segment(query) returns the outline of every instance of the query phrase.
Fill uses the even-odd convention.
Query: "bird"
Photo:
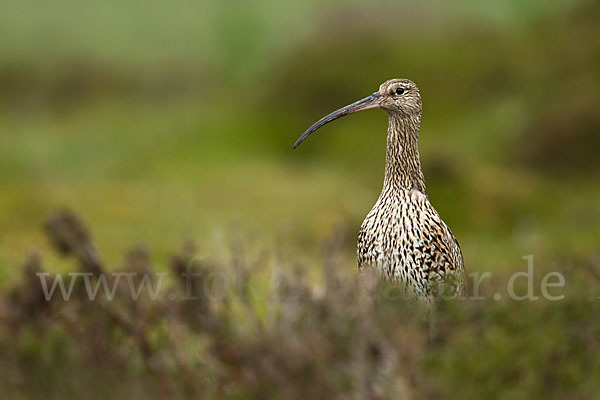
[[[294,145],[294,149],[317,129],[341,117],[360,111],[378,108],[387,113],[388,121],[385,168],[383,186],[380,196],[360,227],[357,243],[357,265],[360,273],[377,277],[403,286],[410,295],[429,302],[441,298],[463,298],[466,290],[463,256],[457,239],[430,202],[427,192],[418,149],[418,141],[422,112],[421,94],[416,84],[409,79],[391,79],[381,84],[376,92],[364,98],[330,113],[311,125],[299,138]]]

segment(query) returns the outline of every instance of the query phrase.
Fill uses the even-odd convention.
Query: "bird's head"
[[[380,108],[386,111],[390,115],[395,115],[406,118],[417,118],[421,115],[422,107],[420,93],[418,87],[411,81],[407,79],[391,79],[381,84],[378,91],[365,98],[337,110],[322,118],[306,130],[294,144],[294,149],[312,133],[324,125],[343,116],[360,111],[375,108]]]
[[[422,104],[419,90],[415,83],[407,79],[391,79],[380,85],[378,93],[381,95],[380,108],[384,109],[388,114],[396,114],[401,116],[410,117],[420,116],[422,109]]]

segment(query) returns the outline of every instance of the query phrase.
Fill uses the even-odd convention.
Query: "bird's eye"
[[[400,87],[396,88],[395,92],[397,95],[401,95],[405,92],[404,88]]]

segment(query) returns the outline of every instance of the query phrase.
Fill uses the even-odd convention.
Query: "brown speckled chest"
[[[430,296],[432,288],[457,272],[462,275],[463,262],[461,252],[456,239],[430,203],[426,195],[417,190],[388,190],[384,189],[380,197],[363,222],[358,236],[357,259],[359,268],[374,268],[378,274],[390,280],[403,283],[420,298]],[[458,294],[463,294],[462,282],[458,289]]]

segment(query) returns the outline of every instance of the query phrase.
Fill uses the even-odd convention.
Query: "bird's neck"
[[[421,168],[418,149],[418,139],[420,123],[420,116],[416,117],[407,117],[394,114],[390,114],[388,127],[384,189],[399,190],[417,190],[426,194],[424,178]]]

